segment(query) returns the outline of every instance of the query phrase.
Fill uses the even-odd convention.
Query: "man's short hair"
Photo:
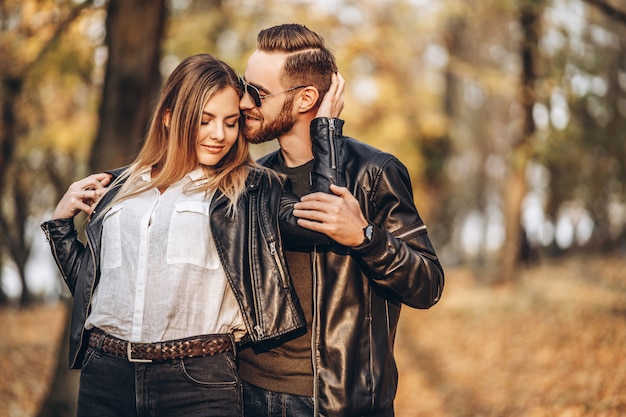
[[[337,72],[337,66],[334,54],[329,50],[321,36],[301,24],[289,23],[267,28],[260,31],[257,37],[257,46],[258,50],[269,53],[277,52],[287,54],[281,78],[285,86],[311,85],[317,88],[320,94],[318,105],[330,87],[332,74]]]

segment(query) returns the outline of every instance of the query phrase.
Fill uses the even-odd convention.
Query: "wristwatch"
[[[364,236],[364,240],[362,244],[366,244],[371,242],[373,237],[373,226],[372,224],[368,224],[363,230]]]

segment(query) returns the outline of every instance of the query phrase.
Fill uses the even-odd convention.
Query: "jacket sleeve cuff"
[[[75,232],[75,226],[73,218],[63,218],[47,221],[41,224],[41,227],[48,239],[53,238],[59,239],[64,237]]]
[[[381,255],[384,254],[387,242],[386,239],[386,232],[375,225],[373,225],[373,229],[372,240],[369,242],[364,242],[358,246],[352,247],[353,252],[358,255],[364,260],[377,258]]]
[[[323,192],[330,193],[330,184],[335,184],[339,186],[346,186],[345,173],[345,140],[342,134],[343,120],[336,118],[319,117],[315,119],[311,122],[310,131],[312,143],[312,148],[314,156],[314,162],[311,174],[311,192]]]
[[[311,135],[313,139],[319,132],[327,129],[334,130],[335,136],[343,136],[343,126],[345,122],[343,119],[338,118],[320,117],[316,117],[311,123]]]

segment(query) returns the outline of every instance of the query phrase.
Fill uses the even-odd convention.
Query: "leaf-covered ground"
[[[571,258],[524,269],[522,281],[517,285],[495,288],[476,285],[474,277],[466,271],[450,272],[441,302],[428,311],[403,310],[396,348],[400,377],[399,394],[396,403],[398,417],[513,417],[522,416],[537,417],[626,416],[626,258]]]
[[[0,309],[0,417],[28,417],[35,416],[38,410],[40,402],[47,392],[49,383],[55,369],[56,354],[66,317],[65,307],[60,305],[47,305],[18,310],[13,308]]]
[[[447,270],[444,298],[434,308],[424,311],[404,308],[397,337],[396,348],[400,378],[396,409],[397,417],[551,417],[626,416],[626,258],[578,258],[547,262],[523,270],[521,281],[514,285],[496,287],[480,285],[469,270]],[[41,306],[24,310],[0,309],[0,417],[31,417],[35,414],[54,369],[55,350],[66,319],[62,306]]]

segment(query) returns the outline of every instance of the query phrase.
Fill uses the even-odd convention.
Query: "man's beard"
[[[290,131],[295,123],[295,119],[291,112],[294,98],[293,96],[286,99],[280,112],[274,120],[265,125],[265,118],[257,131],[253,131],[245,124],[243,131],[243,136],[249,143],[258,144],[270,141],[279,137]]]

